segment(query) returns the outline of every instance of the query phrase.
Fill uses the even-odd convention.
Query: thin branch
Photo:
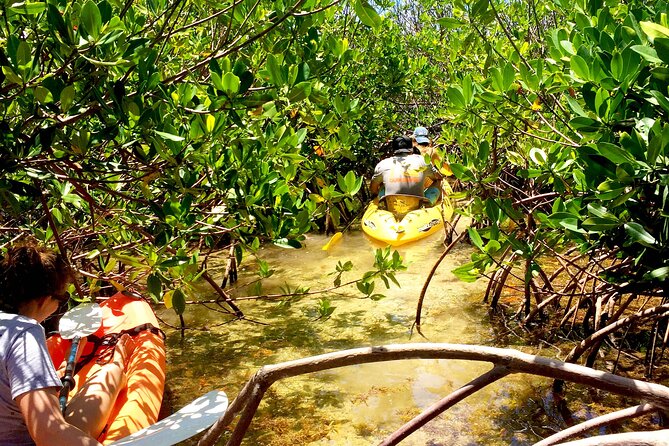
[[[669,446],[669,430],[659,430],[661,431],[639,432],[633,432],[600,436],[593,437],[566,443],[560,443],[559,446]]]
[[[302,5],[305,0],[298,0],[283,16],[274,22],[268,27],[262,31],[241,43],[207,57],[193,66],[183,70],[175,75],[163,81],[164,85],[168,85],[181,80],[192,72],[197,70],[208,64],[212,60],[221,58],[235,52],[259,39],[269,33],[290,17],[295,10]]]
[[[511,371],[502,366],[495,366],[493,369],[478,377],[459,389],[428,408],[419,415],[407,423],[379,444],[379,446],[392,446],[396,445],[411,434],[448,409],[479,390],[496,381],[508,375]]]
[[[623,326],[627,325],[636,321],[657,315],[668,314],[669,312],[669,304],[661,305],[638,312],[626,318],[617,321],[604,327],[587,338],[583,340],[575,347],[571,351],[567,356],[566,361],[570,362],[576,360],[591,346],[605,336]]]
[[[432,278],[436,272],[437,268],[458,242],[463,239],[467,232],[461,232],[456,239],[451,242],[451,244],[447,247],[433,266],[425,281],[418,300],[414,324],[418,333],[424,337],[421,331],[421,318],[423,302],[428,288]]]
[[[590,419],[584,422],[561,431],[534,444],[534,446],[551,446],[561,441],[569,439],[582,434],[590,430],[606,426],[626,420],[636,418],[658,410],[655,406],[646,403],[614,412],[601,416]]]

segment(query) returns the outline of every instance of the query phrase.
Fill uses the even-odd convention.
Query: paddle
[[[212,391],[194,400],[177,412],[152,425],[138,431],[120,440],[111,443],[107,446],[171,446],[187,439],[205,430],[215,423],[225,412],[228,406],[228,399],[225,393],[221,391]]]
[[[342,232],[336,232],[324,246],[323,244],[322,250],[326,251],[330,249],[330,247],[337,243],[343,236]]]
[[[359,211],[354,218],[350,220],[348,224],[340,232],[336,232],[329,240],[326,244],[322,246],[321,250],[327,251],[338,242],[343,238],[343,232],[346,232],[351,225],[364,213],[367,208],[367,205],[364,205]]]
[[[63,385],[59,397],[61,409],[64,414],[66,406],[69,392],[74,382],[73,377],[76,358],[80,339],[97,331],[101,325],[102,321],[102,315],[100,306],[95,303],[88,303],[79,305],[64,314],[59,323],[59,332],[62,338],[72,340],[72,345],[66,366],[65,373],[62,379]]]

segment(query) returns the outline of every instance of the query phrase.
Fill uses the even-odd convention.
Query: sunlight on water
[[[249,377],[263,365],[350,348],[395,343],[426,342],[419,334],[411,332],[418,298],[426,277],[443,250],[440,235],[398,249],[408,265],[408,270],[396,275],[402,287],[387,290],[379,280],[375,289],[387,297],[377,302],[363,299],[355,287],[304,297],[289,304],[279,304],[280,300],[239,300],[238,304],[247,317],[257,323],[244,321],[217,325],[230,317],[203,308],[189,307],[185,319],[189,326],[208,327],[208,331],[189,331],[182,342],[177,331],[168,331],[168,380],[175,409],[211,389],[223,389],[232,400]],[[426,408],[490,368],[490,364],[440,360],[411,360],[353,366],[279,381],[270,388],[252,424],[245,445],[365,445],[377,443]],[[513,401],[526,401],[541,381],[525,376],[511,376],[470,397],[430,423],[401,444],[410,445],[525,444],[518,412],[527,409]],[[422,325],[427,341],[472,344],[496,345],[495,340],[487,320],[487,309],[481,301],[486,282],[469,284],[458,281],[450,270],[469,260],[470,248],[463,244],[454,250],[439,267],[425,298]],[[303,250],[288,250],[276,247],[263,248],[259,254],[276,272],[262,283],[262,294],[280,293],[282,288],[304,286],[314,291],[331,287],[336,263],[352,260],[355,270],[343,275],[342,282],[352,280],[372,267],[376,245],[361,233],[346,233],[341,241],[326,252],[320,249],[330,237],[310,235]],[[236,297],[254,294],[257,266],[252,258],[246,258],[239,273],[239,281],[231,294]],[[336,308],[330,319],[318,320],[317,301],[326,296]],[[225,268],[225,258],[209,261],[212,276],[220,279]],[[159,315],[171,324],[178,323],[169,310]],[[215,297],[204,285],[200,299]]]

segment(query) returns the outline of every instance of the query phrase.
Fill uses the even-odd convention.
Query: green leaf
[[[175,267],[183,265],[190,263],[191,258],[186,256],[181,256],[177,255],[169,258],[161,262],[158,266],[162,268],[168,268]]]
[[[480,235],[476,229],[474,228],[468,228],[468,234],[470,238],[470,239],[474,245],[475,246],[481,250],[483,250],[483,241]]]
[[[437,20],[437,23],[442,27],[448,29],[455,29],[464,26],[466,23],[456,18],[452,17],[445,17]]]
[[[530,150],[530,151],[529,155],[531,160],[536,164],[540,166],[542,166],[546,164],[547,160],[547,156],[544,150],[540,148],[534,147]]]
[[[210,75],[212,82],[212,83],[216,89],[220,91],[224,91],[224,87],[222,81],[222,79],[220,75],[214,71],[210,71]]]
[[[281,238],[273,241],[273,243],[277,246],[284,248],[292,249],[296,249],[303,248],[301,244],[298,240],[285,238]]]
[[[502,245],[496,240],[490,240],[486,245],[484,249],[484,251],[492,256],[493,255],[497,254],[501,248]]]
[[[63,113],[67,113],[71,107],[73,103],[75,95],[75,89],[73,85],[68,85],[61,91],[60,96],[60,101],[61,105],[60,106]]]
[[[652,90],[651,92],[650,90],[650,95],[656,100],[657,104],[658,105],[662,107],[665,111],[669,112],[669,99],[664,95],[660,92],[656,90]]]
[[[9,81],[17,84],[21,84],[23,83],[23,79],[18,76],[9,66],[2,66],[2,72],[6,77]]]
[[[34,93],[35,98],[39,102],[43,104],[53,102],[53,98],[51,92],[46,88],[42,86],[39,86],[35,88]]]
[[[22,40],[19,44],[17,48],[16,55],[16,61],[18,66],[17,68],[21,69],[29,65],[32,59],[31,54],[31,50],[30,46],[27,42]]]
[[[573,45],[571,41],[565,40],[563,40],[559,42],[560,46],[570,55],[572,56],[576,55],[576,52]]]
[[[656,269],[655,269],[644,275],[644,279],[649,280],[666,280],[666,279],[669,275],[669,267],[661,267]]]
[[[147,277],[147,290],[154,300],[159,301],[161,296],[162,290],[162,282],[157,274],[152,274]]]
[[[466,105],[464,96],[460,87],[449,87],[447,91],[447,95],[450,101],[454,107],[464,109]]]
[[[662,63],[662,60],[659,58],[655,49],[645,45],[635,45],[630,48],[639,54],[646,60],[653,63]]]
[[[575,99],[568,95],[566,97],[569,106],[572,111],[578,115],[582,117],[587,117],[587,113],[584,111],[579,102]]]
[[[657,38],[654,43],[656,52],[658,56],[665,64],[669,63],[669,39],[665,38]]]
[[[655,165],[661,152],[664,151],[666,152],[666,149],[669,144],[669,124],[665,124],[662,129],[662,133],[653,135],[653,137],[648,145],[647,151],[645,155],[646,162],[653,166]]]
[[[242,94],[248,91],[253,84],[254,80],[254,76],[252,72],[247,70],[243,72],[239,75],[240,80],[240,84],[238,94]]]
[[[99,8],[92,0],[88,0],[81,9],[80,16],[80,23],[89,36],[96,40],[99,36],[100,30],[102,23],[101,14]]]
[[[505,91],[504,86],[503,79],[501,71],[498,68],[494,67],[490,69],[490,76],[492,79],[492,86],[494,90],[499,92],[503,92]]]
[[[476,281],[480,277],[480,272],[474,263],[471,262],[454,269],[452,272],[458,279],[464,282],[471,283]]]
[[[627,151],[623,148],[614,144],[610,143],[600,142],[595,145],[591,145],[591,147],[595,148],[600,154],[611,161],[615,164],[634,163],[635,161],[634,157]]]
[[[583,221],[582,226],[585,229],[595,232],[602,232],[608,230],[613,229],[619,226],[620,222],[616,219],[596,217],[590,217]]]
[[[588,212],[592,215],[596,217],[611,219],[615,219],[615,216],[608,211],[607,208],[600,204],[592,203],[587,205]]]
[[[240,83],[240,79],[235,74],[231,72],[227,72],[221,80],[222,90],[229,96],[233,96],[239,91]]]
[[[489,0],[477,0],[473,5],[471,8],[471,16],[474,17],[481,18],[481,17],[488,9],[489,4]]]
[[[624,65],[623,58],[620,52],[616,51],[613,54],[611,61],[611,72],[613,76],[617,80],[623,80],[627,74],[624,70],[625,66]]]
[[[307,81],[309,79],[311,72],[309,65],[305,62],[302,63],[298,65],[298,72],[296,80],[299,82]]]
[[[656,243],[656,239],[649,233],[639,224],[635,222],[629,222],[624,225],[625,231],[632,241],[648,247],[653,247]]]
[[[462,84],[462,92],[465,104],[469,105],[473,102],[474,92],[474,86],[470,75],[466,75],[463,79]]]
[[[370,282],[361,280],[356,282],[356,286],[361,293],[367,295],[368,295],[372,293],[375,287],[375,283],[372,281]]]
[[[571,57],[570,65],[571,69],[574,73],[579,78],[583,80],[590,80],[590,70],[587,62],[580,56],[576,55]]]
[[[574,118],[569,121],[570,126],[579,131],[588,133],[597,132],[602,129],[602,124],[598,121],[584,116],[580,116]]]
[[[305,81],[306,82],[301,82],[295,85],[290,91],[287,96],[288,101],[291,103],[295,103],[303,100],[307,98],[311,94],[312,84],[311,82]]]
[[[146,266],[146,265],[142,263],[142,259],[138,257],[136,257],[115,253],[114,252],[114,257],[119,260],[124,264],[130,266],[138,268],[142,268]]]
[[[178,315],[182,315],[186,308],[186,300],[185,295],[181,289],[177,288],[172,295],[172,306],[174,310]]]
[[[578,226],[578,218],[576,215],[566,212],[555,212],[547,217],[548,221],[555,227],[564,227],[572,231],[583,232]]]
[[[376,11],[369,3],[367,0],[356,0],[354,6],[355,13],[363,24],[369,27],[376,28],[381,24],[382,20]]]
[[[638,23],[644,32],[648,37],[651,42],[653,42],[655,38],[660,37],[669,38],[669,29],[663,26],[656,23],[645,21],[643,21]]]
[[[362,177],[358,178],[351,169],[343,178],[339,173],[337,176],[338,185],[342,191],[346,194],[350,196],[355,195],[360,189],[362,185]]]
[[[283,74],[282,67],[279,61],[273,54],[268,54],[266,65],[270,76],[270,80],[275,86],[280,87],[285,84],[286,80]]]
[[[471,181],[473,182],[477,180],[473,172],[468,168],[458,163],[451,163],[450,167],[455,176],[459,179],[463,181]]]
[[[46,9],[46,2],[19,2],[11,5],[9,8],[11,11],[16,12],[20,14],[32,15],[36,15],[42,12]]]
[[[503,72],[503,79],[504,91],[508,90],[515,81],[516,72],[512,64],[510,62],[505,65]]]
[[[162,137],[164,139],[177,142],[184,141],[185,139],[186,138],[176,135],[156,130],[153,131],[157,134],[157,135]]]

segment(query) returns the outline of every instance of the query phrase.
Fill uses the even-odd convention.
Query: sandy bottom
[[[175,409],[210,389],[223,389],[232,400],[251,375],[261,366],[339,350],[375,345],[420,342],[497,345],[487,320],[487,310],[481,301],[485,282],[469,284],[458,281],[450,270],[469,260],[470,248],[465,245],[458,247],[440,266],[430,285],[424,302],[422,326],[426,339],[411,331],[419,295],[428,273],[443,250],[440,233],[399,250],[409,268],[396,276],[402,287],[387,288],[378,280],[375,291],[387,295],[379,301],[364,299],[354,286],[296,299],[241,300],[237,303],[250,320],[220,325],[230,317],[204,308],[188,307],[186,317],[188,326],[207,327],[208,331],[190,331],[182,342],[178,332],[168,330],[168,380]],[[363,445],[376,444],[426,408],[489,369],[490,364],[461,361],[433,360],[411,360],[353,366],[282,380],[272,386],[260,406],[244,444],[255,445]],[[408,445],[460,445],[529,444],[528,438],[535,440],[530,427],[520,424],[533,409],[532,396],[542,393],[547,384],[545,380],[524,376],[510,376],[475,394],[438,417],[402,443]],[[251,257],[245,260],[232,296],[278,293],[301,286],[314,291],[331,287],[337,262],[353,261],[354,270],[342,276],[342,282],[353,280],[372,268],[376,244],[360,233],[347,233],[339,243],[326,252],[320,249],[330,237],[309,235],[302,250],[290,250],[274,247],[262,249],[257,255],[275,271],[271,277],[258,282],[256,261]],[[335,309],[330,319],[319,319],[318,301],[327,298]],[[213,277],[220,277],[224,269],[224,259],[209,261]],[[213,295],[204,285],[199,292],[199,299],[212,299]],[[159,315],[172,324],[177,321],[169,309]]]

